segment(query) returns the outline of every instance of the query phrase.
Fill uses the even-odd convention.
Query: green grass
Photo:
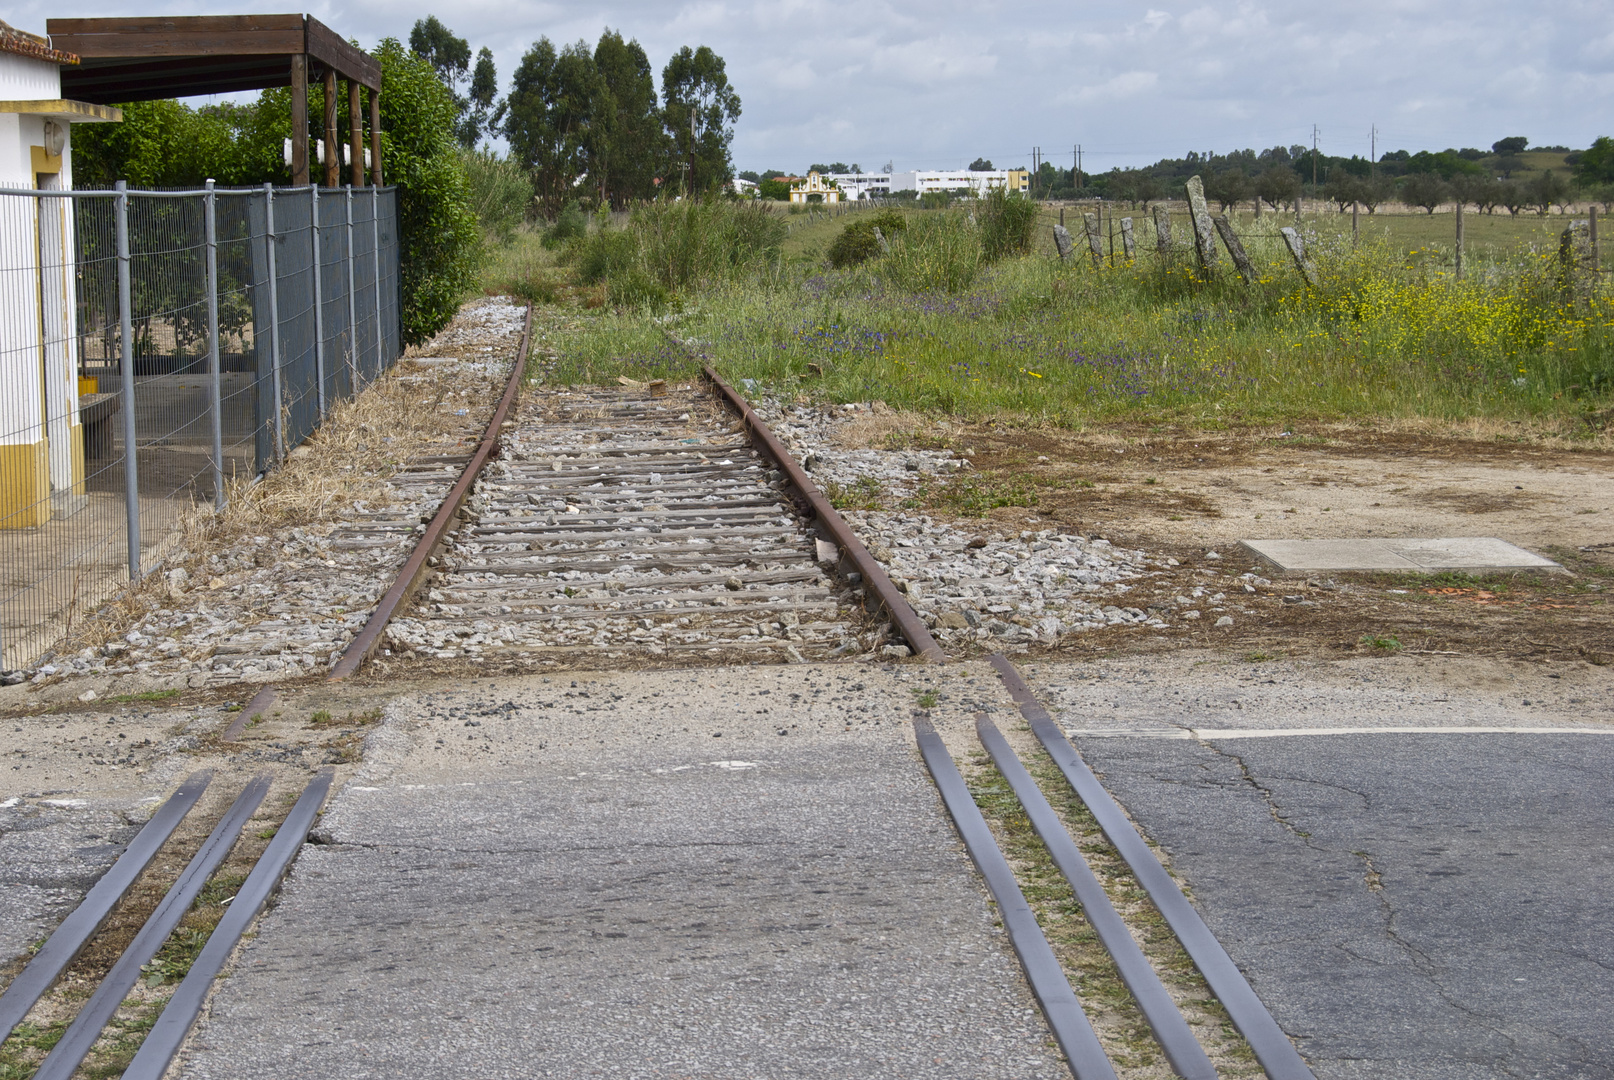
[[[184,692],[180,689],[167,689],[165,690],[140,692],[131,694],[113,696],[104,700],[108,703],[127,703],[165,701],[177,697]]]
[[[966,210],[900,210],[910,222],[886,254],[845,270],[830,270],[822,252],[862,211],[833,216],[779,215],[785,238],[720,208],[649,211],[599,232],[568,256],[608,297],[563,345],[554,380],[582,383],[692,374],[698,363],[668,343],[668,330],[698,346],[728,378],[754,380],[770,393],[835,402],[876,400],[923,413],[1068,426],[1125,419],[1224,427],[1365,418],[1495,419],[1577,439],[1598,439],[1614,419],[1614,290],[1582,292],[1565,302],[1556,257],[1559,217],[1470,215],[1467,277],[1458,281],[1437,235],[1451,215],[1365,215],[1360,244],[1350,243],[1348,215],[1316,214],[1304,224],[1321,281],[1311,288],[1302,280],[1276,230],[1290,215],[1234,213],[1259,277],[1251,286],[1239,282],[1223,254],[1221,274],[1207,280],[1182,252],[1159,256],[1148,216],[1136,212],[1137,261],[1095,268],[1082,252],[1064,264],[1053,253],[1050,212],[1035,226],[1032,253],[991,263]],[[520,236],[499,266],[551,257]],[[706,225],[730,231],[736,251],[699,237]],[[566,267],[547,262],[541,269],[558,297]],[[1188,243],[1188,219],[1172,218],[1176,244]]]

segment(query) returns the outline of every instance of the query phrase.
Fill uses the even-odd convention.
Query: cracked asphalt
[[[1132,661],[1082,670],[1045,664],[1038,679],[1066,728],[1117,733],[1076,735],[1078,748],[1147,835],[1163,849],[1213,930],[1323,1080],[1614,1077],[1608,1006],[1614,992],[1614,811],[1608,788],[1614,769],[1607,677],[1600,669],[1411,664],[1210,665],[1157,680],[1159,664]],[[1266,730],[1365,727],[1374,733],[1261,736]],[[1505,727],[1579,726],[1577,733],[1509,733]],[[1237,737],[1183,738],[1184,727],[1239,732]],[[1442,727],[1452,730],[1406,734],[1397,726]]]
[[[369,738],[362,772],[336,796],[273,909],[217,992],[177,1071],[184,1078],[622,1077],[637,1080],[888,1077],[1053,1080],[1068,1075],[911,741],[908,714],[934,670],[794,665],[481,681],[398,698]],[[965,685],[1004,702],[989,673],[974,670]],[[955,727],[968,721],[962,704],[948,713]]]

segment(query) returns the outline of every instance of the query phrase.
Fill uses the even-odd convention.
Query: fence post
[[[1196,175],[1189,178],[1186,188],[1194,234],[1195,249],[1200,266],[1207,274],[1216,272],[1219,260],[1216,249],[1214,228],[1205,198],[1201,178]]]
[[[1601,274],[1601,264],[1597,210],[1595,205],[1590,205],[1589,210],[1589,237],[1591,264],[1591,268],[1594,274]]]
[[[1455,245],[1454,268],[1456,279],[1462,280],[1464,276],[1464,204],[1460,201],[1456,203],[1455,218]]]
[[[1224,214],[1214,217],[1213,222],[1244,284],[1249,285],[1256,279],[1253,265],[1235,232],[1228,216]]]
[[[325,378],[326,374],[326,352],[325,343],[319,219],[319,186],[311,184],[309,188],[311,219],[311,265],[313,280],[313,295],[315,322],[316,397],[318,417],[322,423],[327,410]],[[326,107],[328,117],[333,106],[328,103]],[[329,143],[326,151],[329,158]]]
[[[266,241],[271,344],[272,424],[276,463],[283,461],[286,454],[282,411],[283,405],[280,329],[278,313],[278,287],[276,263],[276,237],[274,219],[274,193],[272,183],[264,182]]]
[[[223,511],[225,504],[222,455],[222,434],[218,300],[216,204],[213,180],[205,180],[204,208],[205,272],[206,276],[208,351],[209,407],[216,511]]]
[[[1174,253],[1171,233],[1170,214],[1169,207],[1157,204],[1152,210],[1156,234],[1157,254],[1164,258],[1170,258]]]
[[[347,288],[348,304],[348,347],[346,351],[346,361],[349,377],[349,396],[357,394],[357,335],[352,200],[352,185],[345,191]]]
[[[115,231],[118,266],[118,296],[120,327],[120,364],[124,442],[127,545],[130,580],[142,578],[136,417],[131,288],[131,259],[128,228],[128,196],[126,180],[115,182]]]
[[[1309,286],[1313,287],[1317,285],[1316,272],[1306,255],[1304,241],[1296,229],[1286,226],[1280,230],[1297,268]]]
[[[1123,247],[1124,262],[1130,266],[1135,260],[1135,243],[1132,217],[1122,217],[1120,222]]]
[[[1068,262],[1074,246],[1072,237],[1062,222],[1053,226],[1053,233],[1057,251],[1062,262]],[[1060,215],[1063,217],[1063,208]]]
[[[1359,239],[1359,203],[1353,201],[1352,206],[1352,244],[1353,250],[1357,248]]]
[[[379,227],[379,186],[371,186],[372,203],[373,263],[375,290],[377,378],[384,371],[383,350],[381,274],[381,257]]]
[[[1095,269],[1102,269],[1103,263],[1103,245],[1100,225],[1097,214],[1086,211],[1083,215],[1084,228],[1093,263]]]

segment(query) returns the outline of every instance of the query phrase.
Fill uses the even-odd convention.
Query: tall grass
[[[828,400],[884,399],[892,405],[968,416],[1013,415],[1069,425],[1104,417],[1188,418],[1197,423],[1290,421],[1310,417],[1390,416],[1543,418],[1564,431],[1591,435],[1608,417],[1614,371],[1614,304],[1606,288],[1566,296],[1554,256],[1527,250],[1472,265],[1460,282],[1444,264],[1388,245],[1325,238],[1312,244],[1320,283],[1307,287],[1277,237],[1251,236],[1247,242],[1259,279],[1246,287],[1227,267],[1210,279],[1181,257],[1147,257],[1096,269],[1086,257],[1063,263],[1043,252],[986,263],[980,232],[963,210],[913,211],[890,253],[841,272],[822,267],[805,277],[714,275],[699,290],[699,311],[686,320],[726,372],[790,393],[803,389]],[[576,340],[564,361],[577,376],[608,377],[617,370],[678,369],[658,328],[630,312],[601,319]]]
[[[776,272],[787,227],[766,203],[713,200],[659,201],[636,206],[623,227],[598,227],[569,252],[582,282],[604,284],[613,303],[624,307],[661,309],[676,295],[723,283],[749,278],[766,278]]]
[[[490,150],[462,151],[471,205],[486,239],[500,245],[507,245],[513,240],[515,232],[526,219],[533,205],[533,186],[530,177],[517,161],[507,155],[500,155]]]

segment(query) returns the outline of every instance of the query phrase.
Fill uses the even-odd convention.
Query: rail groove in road
[[[265,773],[247,783],[84,1004],[34,1073],[34,1080],[71,1080],[150,962],[177,928],[184,915],[236,845],[243,830],[269,790],[271,778]],[[230,954],[280,883],[303,844],[332,783],[333,772],[327,768],[310,781],[218,923],[123,1076],[156,1080],[163,1075],[200,1012],[201,1005]],[[115,864],[62,923],[0,997],[0,1042],[28,1015],[91,940],[213,780],[210,770],[192,774],[148,821]]]

